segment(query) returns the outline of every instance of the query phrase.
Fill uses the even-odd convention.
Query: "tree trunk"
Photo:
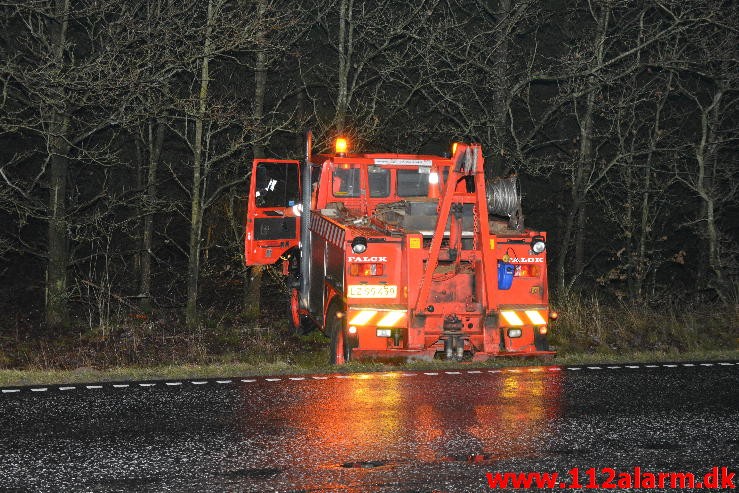
[[[579,201],[575,196],[566,219],[556,265],[557,279],[558,290],[563,291],[566,287],[566,275],[567,259],[570,245],[575,227],[577,215],[579,207]]]
[[[204,155],[203,143],[209,81],[209,64],[212,53],[212,41],[211,37],[214,14],[212,2],[209,0],[206,25],[203,54],[201,65],[200,85],[198,97],[198,107],[195,119],[195,133],[193,149],[193,180],[191,192],[191,224],[189,240],[189,253],[187,283],[186,325],[192,329],[198,325],[198,313],[197,309],[200,262],[200,253],[203,213],[202,204],[202,179]]]
[[[69,261],[66,188],[68,176],[68,161],[69,145],[68,136],[70,124],[69,115],[53,110],[49,129],[48,140],[50,156],[49,185],[49,218],[47,234],[47,254],[48,260],[46,276],[46,324],[51,328],[65,327],[69,320],[69,309],[67,301],[67,270]],[[56,0],[54,7],[55,18],[50,21],[50,36],[56,64],[60,67],[64,64],[64,54],[68,28],[69,0]]]
[[[247,316],[254,317],[259,316],[261,305],[261,293],[263,266],[253,266],[245,270],[244,277],[244,288],[243,311]],[[257,129],[261,129],[263,117],[267,78],[267,58],[264,50],[259,50],[256,56],[255,77],[255,87],[253,111],[253,119]],[[261,130],[256,130],[259,134],[253,136],[256,143],[253,147],[255,158],[262,158],[265,154]],[[257,9],[257,14],[261,20],[264,16],[266,9],[266,0],[258,0]],[[263,42],[263,38],[258,41]]]
[[[579,208],[577,219],[577,224],[575,242],[574,268],[575,276],[579,276],[583,273],[585,266],[585,242],[587,219],[587,209],[585,204]]]
[[[584,268],[584,238],[587,215],[585,209],[588,191],[588,186],[587,182],[590,170],[593,165],[593,135],[592,135],[596,93],[595,87],[597,80],[595,76],[589,76],[589,82],[591,88],[586,97],[585,112],[580,122],[579,150],[572,190],[573,201],[568,216],[557,265],[559,287],[563,288],[567,285],[566,276],[566,261],[570,246],[574,236],[575,248],[574,279],[581,275]],[[597,21],[597,28],[594,63],[595,66],[601,66],[603,62],[605,53],[605,41],[608,27],[610,12],[610,5],[607,1],[602,9]]]
[[[715,169],[708,163],[715,163],[715,137],[714,132],[718,125],[718,116],[720,112],[721,102],[724,92],[717,88],[711,104],[701,112],[701,140],[695,151],[695,155],[698,166],[698,177],[696,183],[696,191],[703,202],[703,219],[705,224],[704,231],[708,253],[708,262],[714,277],[714,281],[710,283],[722,301],[727,302],[726,287],[720,250],[720,236],[715,214],[716,207],[713,188],[713,184]]]
[[[48,227],[48,260],[46,282],[46,323],[51,328],[57,328],[65,326],[69,320],[67,297],[68,239],[68,224],[66,214],[66,196],[68,165],[67,157],[69,149],[66,139],[66,134],[69,124],[68,116],[57,115],[51,126],[51,148],[49,191],[49,207],[50,215]]]
[[[625,242],[626,274],[628,297],[632,302],[638,299],[636,280],[636,275],[638,268],[636,262],[637,256],[634,239],[636,235],[636,222],[634,218],[634,214],[635,210],[634,205],[637,200],[637,194],[634,176],[634,168],[635,164],[633,159],[629,158],[626,162],[626,198],[623,224],[625,232]]]
[[[156,186],[157,170],[163,144],[164,132],[164,126],[155,120],[151,120],[148,124],[148,165],[146,181],[146,194],[144,202],[144,218],[141,249],[142,253],[140,270],[139,289],[141,297],[142,310],[151,311],[151,264],[153,240],[154,213],[157,191]]]
[[[345,125],[349,102],[349,76],[351,65],[352,54],[353,30],[352,22],[353,0],[341,0],[339,8],[339,32],[338,55],[339,70],[338,71],[338,91],[336,104],[335,123],[337,132],[341,133]]]
[[[500,0],[498,13],[500,20],[498,24],[502,27],[497,31],[498,37],[496,46],[493,52],[495,71],[497,75],[493,92],[493,105],[494,109],[493,122],[494,138],[495,142],[494,147],[497,155],[492,162],[492,166],[486,169],[487,178],[502,175],[507,167],[507,159],[509,155],[508,120],[508,100],[510,96],[510,87],[508,74],[509,66],[508,56],[509,52],[510,18],[512,14],[512,0]]]

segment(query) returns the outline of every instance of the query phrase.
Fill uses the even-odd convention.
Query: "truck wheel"
[[[303,335],[308,332],[305,328],[305,323],[302,319],[302,317],[299,312],[299,290],[292,288],[290,294],[290,312],[288,320],[288,329],[290,335]]]
[[[345,311],[340,304],[336,303],[329,308],[327,316],[326,325],[328,334],[331,340],[329,351],[329,364],[334,365],[341,365],[349,362],[351,358],[351,348],[347,345],[345,326],[346,325],[344,316]]]

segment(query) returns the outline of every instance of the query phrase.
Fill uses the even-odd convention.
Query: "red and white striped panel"
[[[319,215],[311,215],[310,226],[311,231],[319,235],[324,238],[330,243],[338,247],[342,248],[345,238],[345,230],[321,216]]]
[[[547,310],[531,309],[506,309],[500,311],[500,315],[505,322],[501,325],[512,326],[535,325],[541,326],[546,324],[547,314]]]

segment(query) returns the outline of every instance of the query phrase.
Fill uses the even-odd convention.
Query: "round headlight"
[[[352,250],[355,253],[360,254],[365,252],[367,248],[367,242],[366,238],[362,237],[357,237],[352,240],[351,244]]]
[[[543,237],[539,236],[535,236],[531,242],[531,249],[534,254],[539,254],[545,251],[546,245]]]

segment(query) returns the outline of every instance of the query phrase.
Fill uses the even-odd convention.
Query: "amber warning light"
[[[337,138],[335,144],[335,152],[338,154],[345,154],[347,151],[348,147],[348,143],[347,139],[343,138]]]

